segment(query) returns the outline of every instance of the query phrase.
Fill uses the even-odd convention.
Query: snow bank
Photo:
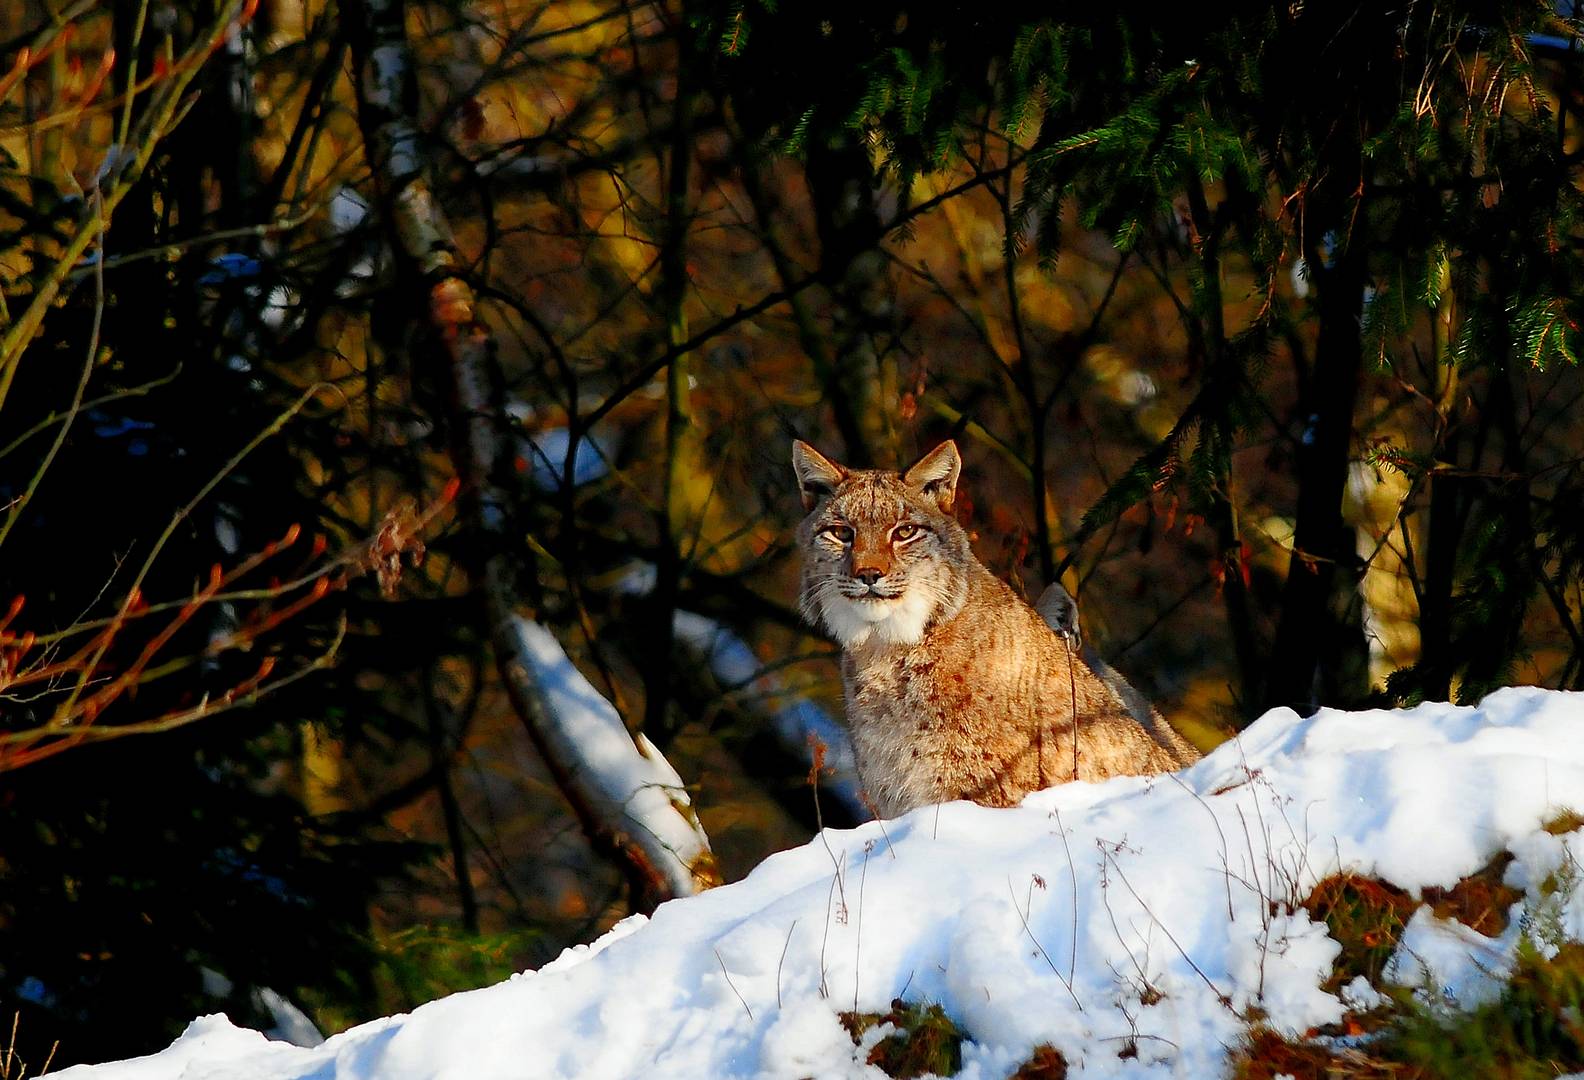
[[[1322,712],[1307,720],[1280,709],[1180,776],[1067,784],[1005,811],[958,803],[837,832],[768,859],[743,882],[662,906],[650,920],[629,919],[591,946],[571,950],[544,969],[350,1030],[311,1050],[271,1044],[216,1017],[200,1018],[162,1055],[66,1072],[78,1080],[286,1078],[701,1077],[875,1077],[836,1020],[841,1009],[884,1011],[894,996],[938,1002],[968,1033],[962,1077],[1006,1077],[1037,1043],[1051,1042],[1088,1074],[1111,1077],[1217,1076],[1244,1026],[1236,1013],[1257,1002],[1275,1027],[1295,1033],[1340,1018],[1342,1003],[1317,987],[1340,947],[1302,913],[1272,915],[1269,900],[1291,900],[1340,867],[1382,877],[1408,890],[1451,885],[1506,849],[1516,853],[1507,881],[1532,891],[1568,857],[1584,858],[1584,833],[1553,838],[1539,828],[1562,808],[1584,809],[1584,695],[1511,688],[1470,709],[1433,703],[1407,711]],[[1396,966],[1425,973],[1439,990],[1499,969],[1513,943],[1450,929],[1421,909],[1404,942],[1423,951]],[[1561,917],[1572,933],[1584,930],[1584,898],[1571,896]]]

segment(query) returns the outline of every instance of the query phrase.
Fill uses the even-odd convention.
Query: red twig
[[[84,742],[133,733],[168,730],[224,710],[328,663],[336,646],[308,668],[270,681],[277,659],[264,656],[255,672],[218,696],[150,718],[109,725],[100,722],[107,709],[134,696],[139,685],[184,667],[197,657],[209,657],[241,648],[297,618],[335,589],[345,588],[353,574],[374,573],[387,594],[399,584],[403,562],[416,566],[425,552],[422,536],[434,519],[456,496],[459,484],[453,479],[434,502],[420,512],[410,505],[393,509],[373,538],[322,562],[330,543],[316,535],[306,563],[285,585],[273,580],[267,589],[234,590],[238,582],[293,547],[303,532],[298,524],[228,569],[214,564],[202,586],[182,600],[150,605],[137,587],[130,589],[114,615],[101,621],[82,623],[43,638],[10,629],[25,606],[24,596],[15,597],[0,615],[0,702],[24,687],[34,687],[36,701],[61,694],[48,723],[27,730],[0,732],[0,773],[45,760]],[[212,639],[192,657],[177,657],[152,667],[174,638],[202,610],[225,599],[258,601],[239,628]],[[121,666],[104,661],[112,645],[134,622],[163,614],[169,618],[143,641],[135,657]],[[103,683],[82,699],[61,689],[67,681],[80,688],[95,679]],[[72,637],[81,642],[64,658],[53,655]]]

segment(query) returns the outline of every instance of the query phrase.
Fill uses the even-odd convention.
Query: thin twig
[[[81,403],[77,411],[92,409],[104,404],[132,397],[145,395],[150,391],[167,385],[181,374],[182,366],[179,362],[168,374],[136,386],[104,394]],[[33,437],[57,423],[65,422],[70,423],[75,414],[70,410],[62,413],[51,412],[0,449],[0,458],[4,458]]]
[[[1148,905],[1131,885],[1117,861],[1110,853],[1102,842],[1097,841],[1104,858],[1115,870],[1118,877],[1151,921],[1160,928],[1190,967],[1212,991],[1220,1003],[1228,1009],[1232,1010],[1231,998],[1216,986],[1180,944],[1165,925],[1153,913]]]
[[[733,983],[717,948],[712,948],[727,984],[743,1005],[751,1022],[754,1018],[751,1008]]]
[[[1076,694],[1075,661],[1073,645],[1069,634],[1064,633],[1059,635],[1065,644],[1067,649],[1071,698],[1071,709],[1070,718],[1073,752],[1073,782],[1079,780],[1079,752],[1078,739],[1079,733],[1078,714]]]
[[[1096,845],[1101,849],[1103,858],[1101,869],[1101,896],[1115,937],[1124,950],[1138,977],[1141,986],[1147,988],[1152,987],[1148,976],[1122,935],[1109,899],[1108,880],[1109,859],[1105,852],[1104,842],[1097,838]]]
[[[1080,1012],[1085,1011],[1075,993],[1070,979],[1063,977],[1045,949],[1033,933],[1028,921],[1027,913],[1018,906],[1010,874],[1007,881],[1014,908],[1018,914],[1024,931],[1052,972],[1064,986]],[[1033,884],[1031,880],[1028,901],[1029,910],[1031,911]]]
[[[93,196],[100,225],[98,245],[100,258],[96,259],[94,268],[95,298],[91,328],[82,371],[70,405],[54,441],[30,479],[28,486],[21,496],[11,506],[4,523],[0,525],[0,545],[2,545],[34,495],[57,456],[82,408],[83,398],[94,367],[99,346],[105,307],[105,288],[103,258],[105,241],[102,191],[96,187]]]
[[[853,1011],[857,1013],[861,973],[861,943],[864,900],[864,889],[866,880],[867,864],[873,846],[872,842],[865,846],[864,859],[860,877],[860,888],[855,933],[855,959]]]
[[[834,899],[837,879],[833,879],[832,885],[828,891],[825,919],[820,952],[820,978],[819,993],[822,998],[829,999],[829,989],[827,978],[826,950],[828,945],[831,917],[831,906]]]
[[[1215,813],[1202,796],[1187,785],[1175,771],[1165,774],[1175,782],[1197,802],[1202,806],[1211,819],[1220,840],[1224,883],[1225,887],[1228,918],[1229,923],[1235,922],[1235,917],[1230,886],[1229,850],[1226,838]]]
[[[1067,980],[1070,985],[1075,977],[1078,928],[1078,899],[1079,895],[1075,867],[1066,832],[1060,818],[1059,809],[1052,809],[1058,828],[1058,834],[1061,839],[1068,861],[1072,906],[1072,917],[1069,968]]]
[[[153,720],[104,726],[83,726],[65,729],[38,728],[29,731],[5,733],[0,740],[7,743],[58,736],[57,740],[36,749],[26,747],[0,755],[0,772],[7,772],[52,756],[86,741],[99,742],[134,735],[162,733],[256,702],[260,697],[298,681],[331,665],[345,636],[346,621],[344,615],[335,636],[327,648],[311,662],[274,681],[250,686],[242,696],[233,693],[214,702],[206,698],[191,708],[166,714]]]
[[[325,386],[317,383],[305,390],[294,403],[284,410],[268,425],[251,439],[218,470],[185,505],[173,515],[145,558],[117,615],[111,625],[112,630],[118,629],[131,609],[145,579],[167,543],[196,507],[260,445],[276,434],[312,400]],[[90,673],[97,669],[113,637],[113,633],[106,637],[89,663],[84,667],[78,683],[55,713],[56,718],[69,716],[86,685]]]
[[[784,961],[790,946],[790,941],[798,921],[794,919],[790,927],[778,962],[776,980],[777,1002],[778,1008],[782,1007],[781,986],[781,978]]]

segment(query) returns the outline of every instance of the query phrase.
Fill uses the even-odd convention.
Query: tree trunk
[[[642,746],[624,733],[612,742],[606,716],[591,724],[567,706],[568,665],[556,664],[557,694],[553,704],[542,681],[549,651],[541,633],[520,616],[519,561],[525,557],[516,540],[514,452],[493,334],[476,316],[474,291],[460,275],[462,261],[445,217],[431,190],[424,147],[415,121],[417,89],[401,0],[353,0],[344,6],[354,53],[359,117],[368,158],[404,272],[403,287],[421,290],[413,306],[427,313],[432,337],[417,365],[428,365],[447,399],[451,454],[461,485],[461,508],[470,543],[471,574],[483,600],[487,633],[512,705],[595,847],[622,865],[644,899],[652,903],[716,884],[719,880],[709,845],[685,794],[667,781],[676,775],[645,739]],[[601,754],[616,753],[618,760],[591,760],[582,741],[592,733],[602,736]],[[659,779],[632,788],[626,781],[651,774]]]
[[[1347,651],[1340,642],[1345,626],[1335,607],[1336,591],[1352,586],[1356,555],[1354,534],[1343,522],[1342,507],[1348,475],[1355,406],[1362,360],[1360,328],[1365,271],[1363,254],[1344,249],[1321,279],[1318,303],[1320,326],[1309,398],[1303,405],[1305,424],[1298,461],[1299,492],[1292,552],[1282,597],[1281,613],[1264,696],[1266,707],[1288,706],[1306,712],[1332,700],[1339,688],[1328,654],[1343,668]]]

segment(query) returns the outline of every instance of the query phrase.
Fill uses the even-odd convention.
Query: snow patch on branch
[[[543,696],[547,717],[545,736],[555,747],[558,759],[571,763],[572,781],[590,798],[615,812],[601,817],[619,818],[635,840],[651,857],[679,895],[696,891],[695,868],[710,861],[710,848],[680,777],[658,749],[643,734],[631,735],[614,707],[581,675],[550,630],[519,616],[512,624],[517,656],[533,674]]]
[[[765,706],[763,710],[782,742],[812,762],[811,739],[816,739],[826,747],[824,762],[835,775],[821,779],[822,788],[831,792],[861,820],[871,816],[862,799],[854,755],[846,730],[823,709],[805,698],[799,697],[772,673],[767,672],[746,642],[720,623],[697,613],[678,611],[673,622],[676,639],[703,658],[724,688],[752,687]]]

